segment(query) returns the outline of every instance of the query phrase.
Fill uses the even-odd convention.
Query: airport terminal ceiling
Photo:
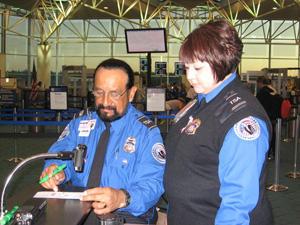
[[[98,20],[100,24],[104,19],[110,19],[116,21],[126,21],[133,28],[140,28],[163,27],[167,29],[167,34],[170,29],[176,29],[181,35],[176,37],[179,41],[184,39],[187,34],[182,31],[182,25],[192,27],[190,23],[197,23],[204,22],[212,18],[223,17],[230,21],[236,26],[256,20],[266,21],[275,20],[286,20],[295,21],[296,26],[300,18],[300,0],[171,0],[69,0],[0,0],[0,14],[2,17],[2,23],[0,28],[23,36],[14,30],[14,27],[21,26],[23,22],[30,20],[32,25],[39,33],[30,32],[28,37],[34,39],[40,43],[52,42],[49,39],[59,28],[66,20],[70,23],[75,20],[85,20],[88,25],[91,20]],[[83,42],[89,42],[88,33],[78,34]],[[17,16],[21,19],[14,23],[9,21],[10,16]],[[299,34],[297,34],[295,39],[299,40]],[[59,43],[59,38],[55,41]],[[105,26],[101,28],[105,30]]]

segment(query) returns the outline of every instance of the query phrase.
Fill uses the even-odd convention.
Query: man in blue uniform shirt
[[[85,191],[81,201],[93,201],[94,214],[99,214],[114,212],[124,218],[126,223],[137,224],[156,224],[157,216],[154,206],[164,192],[163,183],[163,176],[165,164],[165,151],[160,132],[153,122],[148,119],[131,105],[136,91],[133,72],[128,64],[120,60],[110,59],[104,61],[96,68],[94,76],[94,86],[93,93],[95,97],[95,107],[81,112],[72,119],[59,138],[50,149],[49,152],[72,151],[80,144],[87,145],[87,150],[82,173],[75,172],[72,160],[47,160],[40,179],[46,175],[52,176],[53,170],[64,163],[68,166],[46,182],[42,183],[43,187],[57,191],[57,186],[71,179],[74,186],[87,186],[98,142],[102,133],[106,129],[105,122],[110,122],[110,134],[103,166],[100,187],[93,188]],[[95,220],[89,223],[90,215],[85,224],[93,224]]]

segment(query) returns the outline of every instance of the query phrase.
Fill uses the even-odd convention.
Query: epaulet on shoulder
[[[219,120],[222,124],[236,112],[242,109],[247,106],[247,101],[243,98],[236,92],[232,91],[230,91],[224,96],[224,100],[226,101],[222,101],[219,105],[216,105],[215,108],[214,115],[219,118]]]
[[[74,114],[73,119],[76,119],[82,116],[89,115],[89,113],[93,112],[95,110],[91,107],[88,108],[83,110],[81,110],[81,111]]]
[[[145,115],[141,116],[138,118],[136,119],[143,124],[150,130],[151,130],[156,127],[157,127],[156,124],[145,116],[143,116]]]

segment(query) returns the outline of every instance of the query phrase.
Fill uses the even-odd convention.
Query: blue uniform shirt
[[[229,225],[238,224],[245,225],[250,223],[249,213],[254,209],[258,201],[259,195],[259,180],[265,157],[269,147],[269,136],[267,127],[264,121],[254,117],[252,118],[258,122],[260,133],[258,138],[249,140],[245,140],[239,136],[233,126],[228,132],[224,140],[219,156],[219,166],[218,170],[220,183],[221,184],[219,194],[222,199],[221,204],[215,219],[215,224]],[[218,87],[207,95],[198,94],[199,101],[200,103],[203,97],[208,102],[214,98],[225,86],[235,79],[236,74],[234,73]],[[266,150],[263,152],[260,150],[262,149]]]
[[[126,114],[118,120],[111,122],[110,135],[102,173],[100,187],[124,188],[131,194],[131,202],[129,206],[118,210],[129,212],[135,216],[138,216],[144,213],[156,204],[164,191],[163,184],[163,177],[165,165],[165,150],[159,129],[155,126],[154,128],[145,125],[145,124],[154,123],[147,119],[144,124],[137,119],[144,115],[137,110],[129,103]],[[65,129],[58,140],[50,148],[49,152],[72,151],[80,144],[84,144],[87,146],[86,161],[84,165],[82,173],[78,173],[74,169],[72,160],[63,161],[59,160],[47,160],[44,169],[54,163],[58,165],[66,163],[67,167],[64,171],[66,175],[66,181],[71,179],[74,186],[86,186],[88,179],[94,156],[101,133],[105,130],[105,124],[98,116],[95,111],[71,121]]]

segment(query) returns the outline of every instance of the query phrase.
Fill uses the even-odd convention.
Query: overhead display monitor
[[[165,62],[155,62],[155,75],[167,75],[167,69],[166,71],[167,65],[167,63]]]
[[[167,52],[166,32],[165,28],[155,28],[151,29],[126,29],[125,31],[125,35],[127,51],[129,53],[158,53]]]
[[[175,62],[175,68],[174,75],[186,75],[186,71],[185,64],[182,62]]]
[[[167,63],[165,62],[155,62],[155,68],[163,69],[167,67]]]
[[[147,58],[141,58],[140,61],[140,72],[147,72],[148,70],[148,63]]]

